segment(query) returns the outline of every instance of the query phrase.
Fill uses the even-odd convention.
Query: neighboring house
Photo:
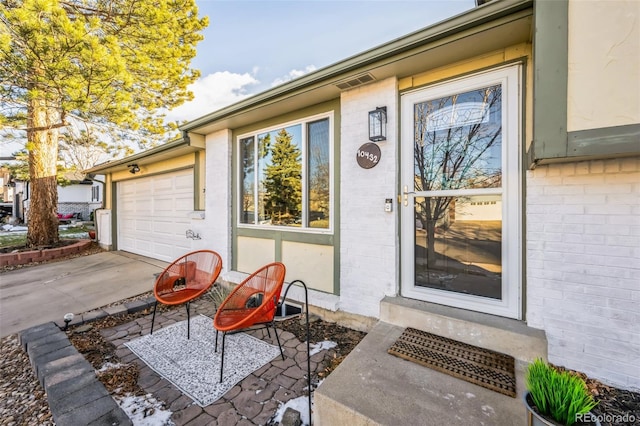
[[[81,173],[74,173],[66,176],[69,181],[68,185],[62,186],[58,185],[58,213],[63,215],[76,214],[76,218],[86,221],[93,219],[93,212],[97,209],[101,208],[104,195],[104,186],[102,182],[105,176],[96,176],[93,180]]]
[[[58,197],[57,213],[63,217],[73,216],[73,220],[89,221],[93,219],[93,214],[95,210],[102,207],[104,196],[104,176],[98,175],[92,179],[81,173],[70,173],[65,176],[69,183],[68,185],[57,185]],[[14,214],[20,221],[27,223],[28,219],[28,213],[30,202],[30,187],[28,182],[17,181],[15,189],[15,205],[18,207]]]
[[[168,260],[195,248],[212,248],[223,256],[225,280],[234,281],[268,261],[284,261],[288,280],[301,279],[310,287],[310,304],[323,311],[391,321],[410,310],[424,315],[404,317],[402,324],[424,329],[439,321],[464,315],[464,325],[454,337],[474,342],[475,321],[506,329],[519,326],[526,331],[482,343],[500,348],[501,340],[542,339],[544,348],[514,354],[525,362],[537,355],[620,387],[640,389],[640,61],[640,1],[610,2],[498,0],[349,58],[182,125],[183,139],[122,160],[96,166],[90,172],[107,174],[106,208],[112,229],[102,228],[112,248]],[[369,113],[386,106],[386,139],[369,144]],[[296,185],[277,186],[284,169],[290,170]],[[185,238],[189,229],[202,239]],[[292,292],[295,299],[302,300],[302,292]]]

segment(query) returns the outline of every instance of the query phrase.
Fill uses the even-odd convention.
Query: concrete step
[[[473,345],[511,355],[518,361],[522,363],[528,363],[539,357],[547,360],[547,341],[544,331],[528,327],[525,322],[456,308],[399,297],[386,297],[381,301],[380,310],[380,320],[401,327],[411,327]]]
[[[362,341],[315,392],[314,422],[315,426],[345,424],[350,426],[373,425],[526,425],[526,414],[522,398],[525,392],[524,373],[527,364],[537,357],[547,358],[547,341],[543,331],[531,328],[520,321],[398,297],[387,297],[381,302],[380,320]],[[511,355],[515,358],[517,398],[512,398],[389,354],[386,352],[407,327],[412,327],[473,345]]]
[[[404,327],[383,322],[378,322],[346,359],[327,378],[314,393],[314,426],[347,425],[351,426],[370,425],[505,425],[526,425],[526,412],[522,398],[523,363],[516,363],[516,375],[519,392],[516,399],[400,358],[388,354],[387,350],[403,332]]]

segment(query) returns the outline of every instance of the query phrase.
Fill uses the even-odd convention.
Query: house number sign
[[[357,151],[356,157],[358,165],[363,168],[368,169],[372,168],[377,165],[380,160],[381,152],[379,146],[374,143],[364,143]]]

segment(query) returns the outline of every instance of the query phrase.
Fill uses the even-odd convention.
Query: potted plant
[[[568,371],[560,371],[548,363],[539,358],[528,366],[525,376],[526,387],[528,391],[524,396],[525,405],[528,411],[528,425],[538,426],[543,425],[550,426],[563,425],[570,426],[591,410],[597,404],[589,392],[583,379]]]

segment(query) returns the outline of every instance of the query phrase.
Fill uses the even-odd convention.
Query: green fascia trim
[[[282,229],[248,228],[238,228],[236,235],[246,237],[268,239],[272,239],[281,242],[285,241],[319,245],[333,246],[335,240],[333,235],[327,234],[317,234],[306,232],[297,232],[293,229],[282,230]],[[278,247],[276,247],[276,254],[278,251]],[[281,258],[277,258],[277,260],[281,260]]]
[[[634,155],[640,154],[640,124],[627,125],[570,132],[568,134],[568,156],[574,157],[595,156],[611,156]]]
[[[319,86],[325,84],[333,79],[338,79],[344,74],[402,54],[411,50],[463,32],[467,30],[518,12],[531,8],[535,0],[501,0],[487,3],[481,7],[477,7],[440,22],[391,41],[318,70],[219,110],[196,119],[180,126],[180,130],[187,132],[196,130],[201,127],[219,120],[231,117],[242,112],[296,93],[307,91],[315,86]]]
[[[232,198],[231,207],[232,233],[232,269],[237,271],[237,237],[242,236],[258,238],[273,239],[276,245],[275,250],[276,260],[281,260],[282,250],[282,241],[288,241],[321,245],[332,245],[334,249],[334,294],[339,296],[340,258],[339,247],[340,235],[339,231],[340,215],[340,149],[341,119],[340,98],[325,102],[284,115],[233,130],[231,139],[232,149],[232,180],[231,184]],[[300,120],[306,117],[329,112],[333,112],[333,149],[334,175],[333,202],[333,234],[323,234],[305,231],[297,231],[293,229],[282,230],[278,229],[252,228],[237,227],[237,205],[238,171],[237,159],[238,155],[237,138],[242,135],[287,122]]]
[[[567,153],[567,102],[568,70],[568,0],[557,0],[551,1],[541,0],[534,3],[534,38],[533,42],[534,62],[534,84],[533,88],[534,96],[533,115],[534,119],[532,151],[532,160],[551,157],[565,157]]]

